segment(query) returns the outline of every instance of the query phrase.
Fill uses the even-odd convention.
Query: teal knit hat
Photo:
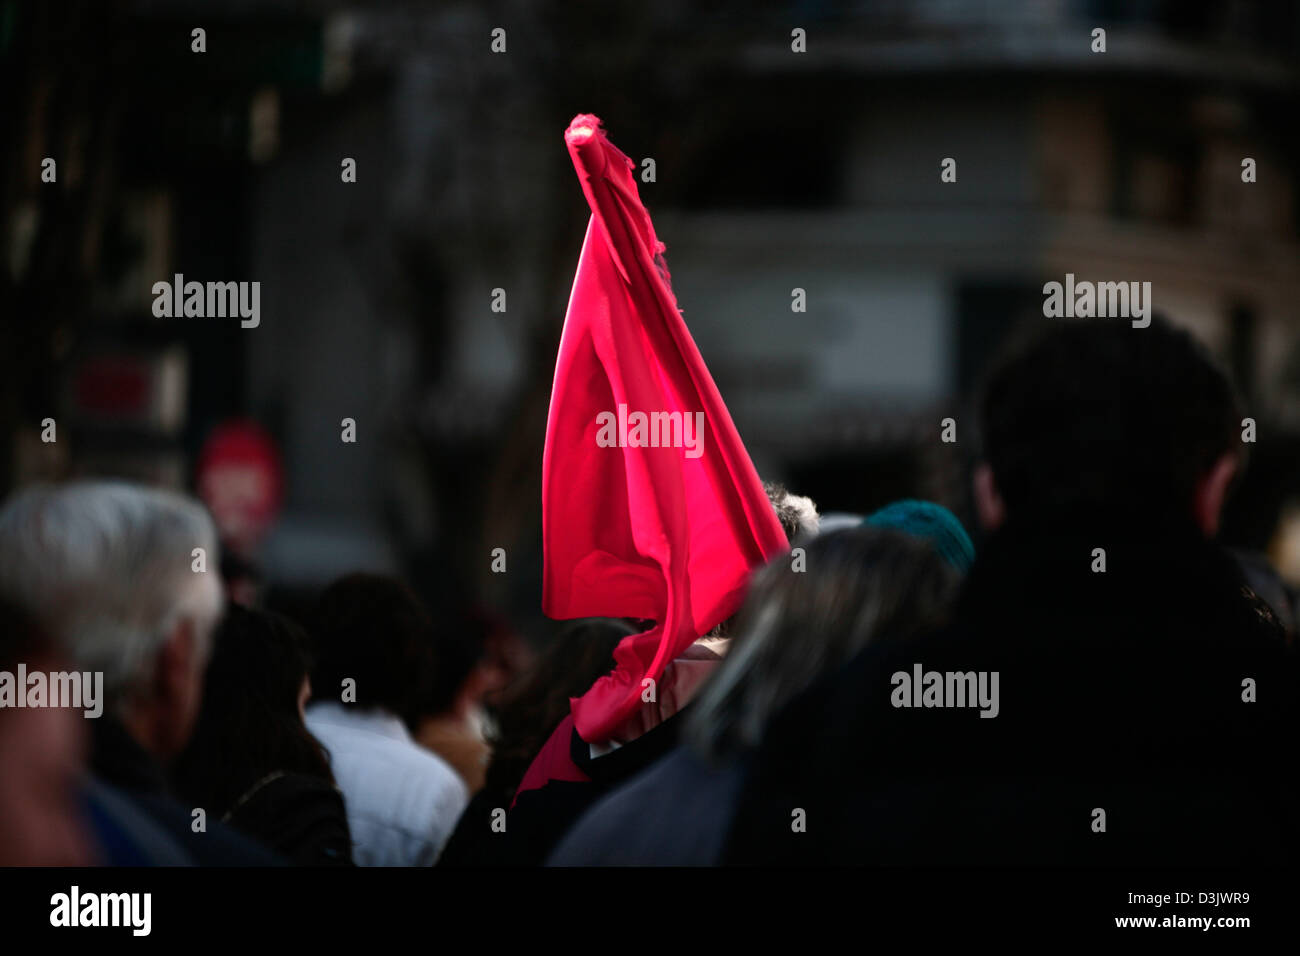
[[[968,571],[974,560],[975,554],[973,543],[958,518],[947,508],[931,502],[912,499],[903,499],[889,504],[863,519],[864,525],[893,529],[925,539],[954,567],[963,574]]]

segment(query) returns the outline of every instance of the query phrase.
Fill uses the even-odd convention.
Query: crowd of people
[[[754,571],[743,606],[666,664],[636,715],[605,741],[562,732],[572,700],[615,667],[614,648],[653,622],[607,617],[567,622],[527,669],[495,687],[452,631],[461,619],[426,604],[400,579],[355,572],[327,586],[304,621],[228,601],[218,574],[196,568],[195,553],[217,554],[217,534],[204,507],[186,496],[124,483],[90,481],[18,490],[0,513],[0,671],[102,673],[103,715],[53,707],[0,709],[0,864],[481,866],[692,865],[833,863],[1194,864],[1292,861],[1300,806],[1290,764],[1298,710],[1293,594],[1279,583],[1266,603],[1240,564],[1214,541],[1224,503],[1245,464],[1241,407],[1228,378],[1190,336],[1157,319],[1146,329],[1086,321],[1048,326],[1013,344],[991,372],[979,403],[980,458],[973,478],[980,548],[952,512],[930,501],[906,500],[823,530],[815,504],[773,483],[765,487],[792,550]],[[573,772],[524,785],[540,751],[564,748]]]

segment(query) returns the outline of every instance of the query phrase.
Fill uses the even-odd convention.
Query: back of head
[[[199,503],[175,493],[118,482],[81,482],[64,485],[31,487],[16,494],[0,512],[0,593],[24,608],[55,638],[78,669],[103,673],[106,702],[110,709],[139,689],[149,675],[153,658],[181,622],[191,620],[194,631],[205,640],[221,611],[221,588],[216,574],[217,540],[211,520]],[[193,550],[202,547],[209,572],[196,572]]]
[[[863,519],[861,524],[895,530],[923,539],[957,570],[963,574],[969,571],[975,556],[974,545],[958,517],[948,509],[936,503],[917,499],[902,499],[890,503]]]
[[[980,408],[983,449],[1008,516],[1080,506],[1134,512],[1190,515],[1198,482],[1224,454],[1241,447],[1235,438],[1242,416],[1230,380],[1191,335],[1156,317],[1147,328],[1133,328],[1128,324],[1073,320],[1040,328],[1007,351],[987,381]]]
[[[822,534],[805,544],[806,571],[796,571],[783,556],[764,566],[754,577],[724,662],[698,695],[687,725],[687,737],[698,751],[712,759],[756,746],[774,713],[818,679],[842,665],[871,640],[903,641],[938,626],[959,583],[959,572],[924,539],[893,530],[866,526]]]
[[[311,630],[314,665],[312,674],[313,700],[339,700],[346,680],[354,681],[356,706],[364,709],[381,708],[402,719],[411,729],[427,711],[433,685],[435,662],[434,622],[415,594],[397,578],[356,572],[334,581],[322,594],[314,611]]]

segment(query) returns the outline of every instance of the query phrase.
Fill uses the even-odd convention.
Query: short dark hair
[[[1015,342],[995,365],[979,402],[983,450],[1009,515],[1050,506],[1095,505],[1190,514],[1197,483],[1223,454],[1242,447],[1237,439],[1242,411],[1230,378],[1191,335],[1157,316],[1141,330],[1124,323],[1081,320],[1038,327]]]
[[[334,581],[322,594],[315,608],[311,627],[315,665],[312,672],[313,699],[339,701],[344,679],[355,680],[355,706],[362,708],[383,707],[414,729],[429,708],[435,664],[435,636],[432,618],[412,590],[398,579],[377,574],[353,573]]]

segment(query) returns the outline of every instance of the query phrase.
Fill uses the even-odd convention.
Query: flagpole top
[[[594,137],[600,129],[601,122],[599,118],[590,114],[578,114],[572,121],[565,135],[566,141],[573,145],[582,145]]]

